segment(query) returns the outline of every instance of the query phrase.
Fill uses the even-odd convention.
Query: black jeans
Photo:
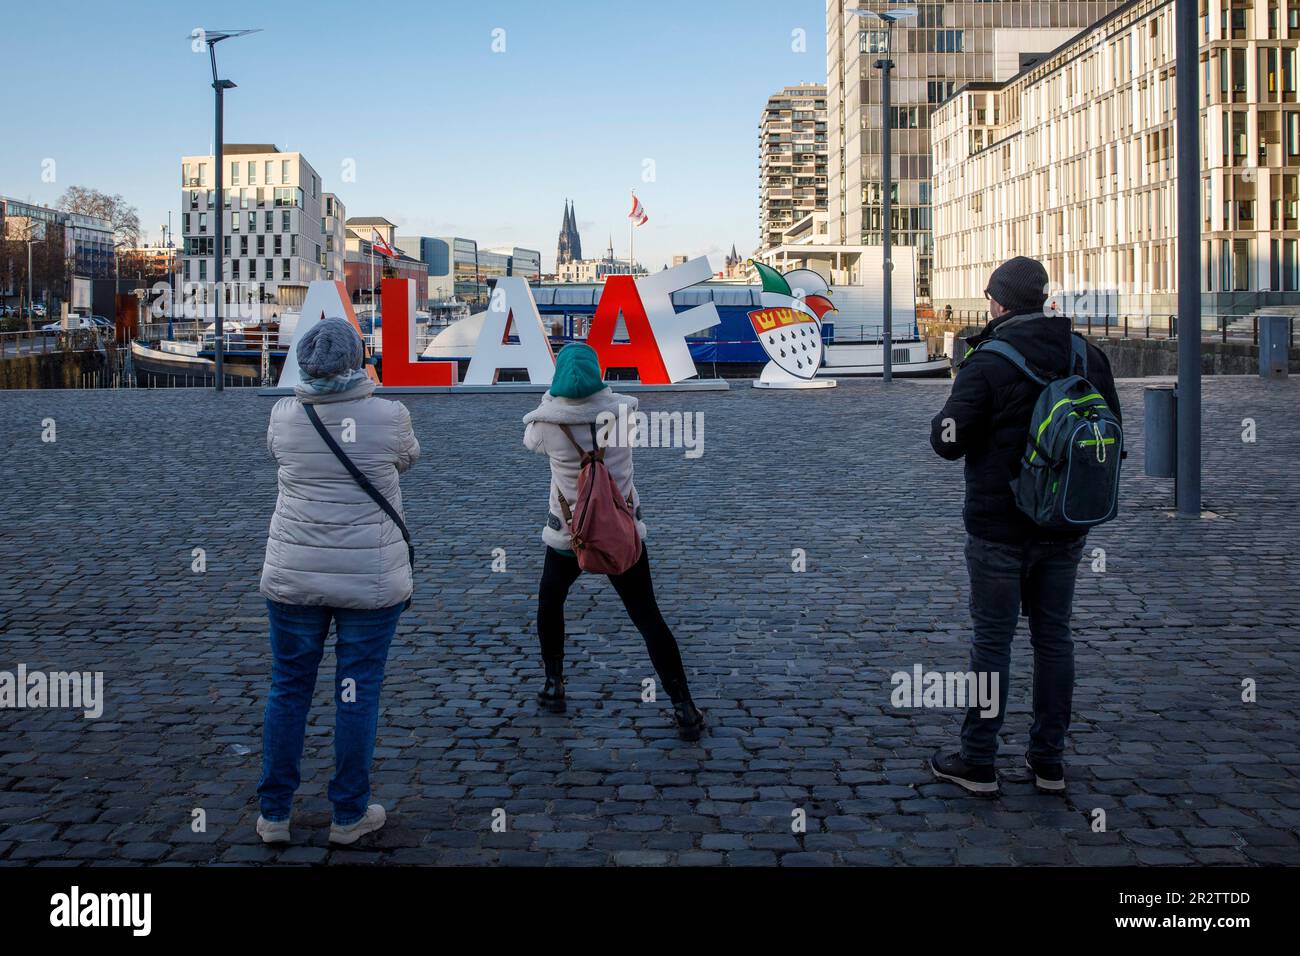
[[[647,550],[643,545],[640,557],[635,565],[623,574],[609,576],[632,621],[644,638],[652,664],[670,698],[676,702],[687,693],[687,683],[678,646],[659,609],[654,595]],[[582,572],[575,556],[565,555],[548,546],[538,596],[537,628],[544,660],[557,662],[563,659],[565,638],[564,607],[568,592]]]
[[[969,764],[992,764],[998,750],[998,734],[1004,719],[1007,702],[1010,652],[1022,606],[1027,609],[1033,658],[1033,717],[1028,754],[1043,763],[1060,763],[1071,715],[1074,665],[1070,620],[1077,570],[1085,539],[1050,542],[1031,542],[1023,546],[1000,544],[968,535],[965,552],[970,578],[970,608],[974,629],[970,658],[971,672],[998,674],[999,705],[995,716],[981,717],[979,706],[969,708],[961,731],[962,756]]]

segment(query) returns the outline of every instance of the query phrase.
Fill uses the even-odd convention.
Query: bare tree
[[[67,262],[64,256],[64,233],[61,226],[46,224],[42,235],[31,219],[21,225],[13,219],[7,223],[7,235],[0,239],[0,259],[7,262],[11,282],[20,296],[20,303],[24,302],[29,332],[33,327],[33,302],[26,300],[29,286],[28,267],[29,258],[28,241],[31,240],[31,285],[47,300],[52,290],[65,288],[68,280]]]
[[[108,195],[97,190],[79,186],[73,186],[68,188],[58,202],[58,209],[68,212],[99,217],[110,221],[117,243],[133,247],[139,245],[141,232],[138,213],[135,207],[128,204],[120,194]]]

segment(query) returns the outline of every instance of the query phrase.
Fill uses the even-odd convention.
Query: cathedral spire
[[[557,267],[566,263],[577,261],[582,258],[580,240],[576,224],[576,217],[572,200],[566,199],[564,209],[557,247]]]
[[[582,255],[581,242],[576,221],[576,210],[574,202],[570,200],[570,213],[569,226],[571,241],[572,254],[574,260],[582,260]]]

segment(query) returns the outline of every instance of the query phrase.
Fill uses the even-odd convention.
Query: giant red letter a
[[[587,343],[598,353],[602,374],[611,368],[635,368],[639,379],[644,384],[670,384],[670,379],[632,275],[616,275],[608,277],[593,317]],[[613,339],[620,312],[624,320],[629,341],[625,343],[615,343]]]

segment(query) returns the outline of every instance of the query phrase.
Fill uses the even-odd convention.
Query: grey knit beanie
[[[345,319],[334,317],[316,322],[301,338],[296,348],[296,354],[300,370],[312,378],[323,378],[342,374],[363,367],[363,343],[355,328]]]
[[[1041,310],[1047,298],[1049,278],[1045,268],[1039,261],[1023,256],[1017,256],[1007,261],[993,271],[985,291],[988,296],[1011,312]]]

